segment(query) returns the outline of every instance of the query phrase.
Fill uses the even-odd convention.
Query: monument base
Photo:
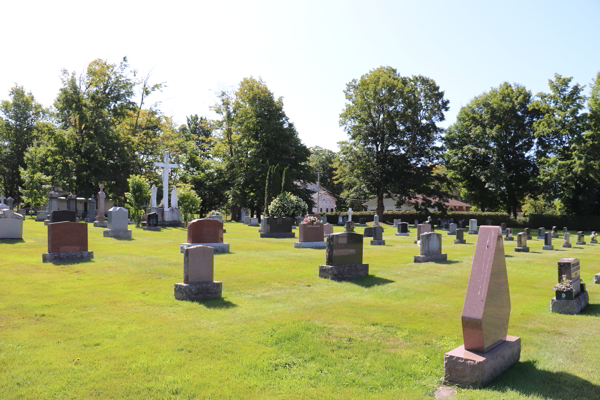
[[[587,291],[579,293],[573,300],[557,300],[556,297],[552,298],[552,312],[555,313],[571,315],[579,314],[587,305],[589,301],[589,296]]]
[[[181,244],[180,245],[180,253],[184,253],[184,250],[188,247],[200,245],[203,246],[211,247],[213,248],[215,253],[219,253],[221,252],[226,253],[230,251],[230,245],[227,243],[183,243]]]
[[[315,242],[298,242],[294,243],[294,248],[306,248],[321,249],[325,249],[326,247],[326,242],[324,241],[319,241]]]
[[[586,245],[586,242],[584,241],[582,242],[576,242],[576,245]]]
[[[466,387],[482,387],[490,382],[510,367],[519,361],[520,357],[521,347],[520,338],[518,337],[507,335],[504,342],[487,353],[482,353],[465,350],[463,345],[445,354],[444,359],[444,383],[455,384]]]
[[[409,233],[396,233],[396,236],[409,236]]]
[[[76,261],[84,261],[93,259],[93,251],[75,251],[73,252],[47,253],[42,253],[42,259],[43,263],[67,262]]]
[[[104,237],[117,238],[132,238],[132,230],[115,230],[108,229],[104,230],[103,235]]]
[[[525,246],[523,247],[515,247],[515,252],[529,252],[529,247]]]
[[[469,229],[468,234],[478,234],[478,231],[476,230],[470,230]]]
[[[212,282],[199,282],[190,284],[180,283],[174,284],[174,296],[176,300],[191,301],[200,301],[209,299],[220,298],[222,297],[222,282],[218,281]]]
[[[352,280],[366,276],[368,276],[369,264],[346,264],[344,265],[337,265],[333,266],[329,265],[321,265],[319,268],[319,278],[330,279],[336,281],[347,281]]]
[[[466,244],[466,240],[455,239],[453,242],[455,244]]]
[[[565,248],[572,248],[572,247],[571,243],[563,243],[562,247]]]
[[[370,243],[373,246],[384,246],[385,244],[385,240],[371,240]]]
[[[418,263],[430,262],[443,261],[447,261],[447,254],[437,254],[435,255],[417,255],[413,257],[413,262]]]
[[[144,230],[151,231],[161,231],[162,228],[159,226],[146,226],[142,229]]]
[[[279,232],[275,233],[260,233],[260,238],[295,238],[295,233],[293,232]]]
[[[504,240],[507,241],[513,241],[514,239],[514,237],[505,237]]]
[[[544,245],[543,247],[542,245],[542,250],[554,250],[554,246],[552,245]]]
[[[107,221],[95,221],[93,225],[95,227],[97,227],[106,228],[108,225]]]

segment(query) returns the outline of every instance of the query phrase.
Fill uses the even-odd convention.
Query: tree
[[[334,151],[317,146],[315,146],[310,148],[309,165],[314,173],[319,173],[320,177],[320,185],[327,190],[336,195],[340,195],[344,189],[343,186],[335,181],[336,167],[335,169],[336,162],[338,158],[338,154]]]
[[[518,208],[523,202],[525,196],[535,192],[534,178],[538,173],[533,152],[534,142],[533,126],[537,113],[529,108],[532,100],[532,93],[519,84],[512,85],[505,82],[498,87],[472,99],[467,105],[461,108],[456,123],[449,128],[443,140],[448,151],[445,155],[446,165],[452,176],[456,178],[466,190],[466,199],[475,204],[483,211],[492,210],[498,205],[502,206],[506,212],[516,217]]]
[[[127,200],[127,204],[131,213],[132,219],[136,222],[136,226],[140,226],[140,223],[143,217],[145,207],[149,206],[149,201],[151,194],[151,189],[149,183],[144,177],[137,175],[131,175],[128,180],[129,186],[129,191],[125,195]]]
[[[537,162],[540,169],[539,182],[543,192],[561,200],[567,214],[599,214],[598,193],[595,189],[600,182],[600,159],[599,155],[600,131],[588,131],[588,114],[584,112],[586,98],[583,94],[584,87],[578,84],[571,85],[572,78],[555,74],[554,80],[549,80],[550,93],[538,93],[538,99],[531,104],[531,108],[542,115],[533,125],[537,141]]]
[[[393,67],[380,67],[347,84],[345,91],[346,105],[340,116],[340,124],[349,135],[353,164],[346,169],[355,180],[377,196],[377,214],[382,216],[384,209],[383,200],[385,195],[395,195],[400,201],[412,198],[417,194],[440,197],[444,196],[435,182],[438,176],[433,174],[433,169],[439,158],[442,149],[437,144],[440,140],[443,129],[435,124],[444,120],[444,112],[448,110],[448,100],[444,100],[444,94],[432,79],[422,76],[402,77]]]
[[[234,97],[224,96],[221,104],[215,107],[223,118],[218,125],[222,141],[227,151],[220,151],[230,178],[231,188],[228,192],[232,203],[252,210],[259,216],[265,202],[265,185],[267,173],[271,165],[279,165],[279,172],[289,166],[289,178],[292,182],[309,181],[312,177],[307,165],[309,149],[301,143],[294,125],[285,114],[282,98],[276,99],[263,81],[252,78],[245,78],[240,84]],[[310,193],[294,184],[293,193],[306,200],[310,198]],[[273,187],[281,187],[281,183],[277,184],[273,183]]]
[[[24,204],[28,204],[33,208],[40,208],[47,202],[47,195],[51,188],[51,178],[39,172],[35,172],[27,170],[21,167],[20,172],[23,185],[20,190]]]
[[[21,168],[26,168],[25,159],[25,154],[38,135],[36,125],[38,121],[42,121],[47,115],[46,111],[35,99],[31,92],[26,92],[22,86],[14,86],[9,93],[10,100],[0,102],[0,179],[2,179],[3,192],[6,197],[13,197],[18,203],[21,197],[19,189],[24,183],[20,172]]]
[[[184,185],[180,187],[179,200],[179,205],[181,209],[183,219],[186,227],[190,219],[193,215],[199,212],[201,205],[202,200],[198,196],[189,186]]]

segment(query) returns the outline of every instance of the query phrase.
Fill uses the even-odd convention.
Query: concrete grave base
[[[373,246],[377,246],[381,245],[384,246],[385,244],[385,240],[371,240],[370,243]]]
[[[409,236],[409,233],[397,233],[394,235],[399,236]]]
[[[465,387],[481,387],[486,385],[510,367],[519,361],[521,350],[520,338],[518,337],[507,335],[505,341],[500,345],[485,353],[474,352],[465,350],[463,345],[445,354],[444,359],[444,379],[445,383],[456,384]]]
[[[507,241],[513,241],[514,239],[514,237],[505,237],[504,240]]]
[[[565,248],[571,248],[572,246],[572,244],[570,243],[563,243],[562,247]]]
[[[529,252],[529,247],[525,246],[526,247],[515,247],[515,252]]]
[[[468,234],[478,234],[478,231],[476,230],[470,230],[469,229]]]
[[[161,231],[162,228],[159,226],[146,226],[142,229],[144,230],[149,231]]]
[[[542,250],[554,250],[554,246],[552,245],[544,245],[543,247],[542,245]]]
[[[103,235],[104,237],[117,238],[132,238],[132,230],[115,230],[108,229],[104,230]]]
[[[337,265],[333,266],[329,265],[321,265],[319,268],[319,278],[330,279],[336,281],[346,281],[368,276],[369,272],[369,264],[346,264],[344,265]]]
[[[576,245],[586,245],[586,244],[585,240],[584,242],[576,242]]]
[[[466,244],[466,240],[463,239],[463,240],[456,239],[452,242],[455,244]]]
[[[595,277],[595,284],[600,284],[600,273],[598,274],[596,274]]]
[[[184,243],[180,244],[180,253],[184,253],[185,249],[185,248],[193,246],[201,245],[202,246],[212,247],[213,248],[215,253],[219,252],[223,252],[226,253],[230,251],[230,245],[227,243]]]
[[[43,263],[67,262],[74,261],[84,261],[93,259],[93,251],[75,251],[73,252],[47,253],[42,253],[42,259]]]
[[[295,238],[295,233],[293,232],[280,232],[276,233],[260,233],[260,238]]]
[[[101,227],[106,228],[108,226],[108,222],[106,221],[97,221],[92,225],[95,227]]]
[[[318,241],[316,242],[298,242],[294,243],[294,248],[306,248],[321,249],[325,249],[327,245],[325,241]]]
[[[578,314],[586,307],[589,301],[589,296],[587,291],[585,291],[576,296],[573,300],[558,300],[554,297],[552,300],[552,312],[555,313],[571,315]]]
[[[413,257],[413,262],[418,263],[432,262],[439,261],[447,261],[447,254],[438,254],[436,255],[417,255]]]
[[[190,284],[180,283],[174,284],[174,296],[176,300],[191,301],[198,301],[217,298],[222,298],[222,282],[218,281],[212,282],[199,282]]]

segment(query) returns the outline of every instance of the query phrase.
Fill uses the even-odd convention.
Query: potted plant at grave
[[[319,223],[320,222],[316,217],[312,216],[310,217],[308,217],[304,218],[303,223],[306,224],[315,225]]]
[[[566,275],[562,275],[562,281],[554,286],[554,289],[556,293],[556,300],[573,300],[574,296],[572,281],[568,279]]]

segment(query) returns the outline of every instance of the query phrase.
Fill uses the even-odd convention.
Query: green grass
[[[444,353],[462,344],[461,313],[477,236],[466,235],[469,245],[452,245],[452,237],[443,232],[444,251],[450,257],[446,263],[412,264],[412,256],[419,253],[412,237],[396,237],[391,227],[386,228],[386,246],[372,246],[365,240],[364,262],[370,264],[370,277],[354,282],[339,283],[317,278],[317,269],[324,259],[324,250],[293,249],[294,239],[259,239],[258,228],[227,222],[225,241],[231,244],[232,253],[215,255],[215,279],[223,282],[223,299],[197,303],[174,301],[172,284],[183,281],[183,258],[178,245],[186,240],[186,230],[177,228],[153,233],[134,228],[133,241],[102,238],[102,229],[89,227],[89,247],[95,258],[90,262],[65,264],[42,264],[40,255],[47,251],[47,227],[28,218],[25,224],[25,241],[0,241],[0,399],[163,399],[244,399],[267,398],[305,399],[430,399],[442,379]],[[456,399],[600,399],[600,285],[593,284],[593,275],[600,271],[600,245],[573,246],[570,250],[559,248],[561,239],[554,241],[558,251],[540,251],[543,240],[530,240],[531,253],[514,253],[515,242],[504,242],[511,291],[512,311],[508,334],[522,337],[521,361],[483,390],[459,389]],[[581,316],[563,316],[548,311],[559,257],[579,257],[591,302]]]

